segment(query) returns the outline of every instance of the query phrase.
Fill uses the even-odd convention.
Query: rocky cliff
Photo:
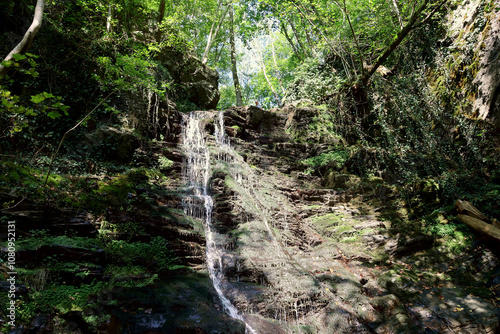
[[[500,44],[499,36],[500,32],[500,12],[498,8],[498,2],[476,1],[464,1],[455,9],[449,12],[447,19],[448,32],[442,42],[448,45],[448,50],[444,53],[441,65],[446,68],[445,73],[450,76],[454,86],[462,90],[463,95],[455,96],[457,98],[454,102],[455,106],[467,115],[493,123],[496,127],[500,127]]]

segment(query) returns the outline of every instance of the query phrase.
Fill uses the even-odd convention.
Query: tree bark
[[[469,216],[485,221],[489,221],[489,219],[481,212],[469,202],[467,201],[457,200],[455,203],[456,210],[461,214]]]
[[[487,235],[488,236],[497,240],[500,241],[500,229],[496,221],[493,221],[493,224],[490,224],[490,219],[489,219],[469,202],[467,201],[457,200],[455,203],[455,208],[460,213],[456,216],[464,223],[475,230]]]
[[[261,49],[259,40],[255,38],[254,47],[258,54],[261,61],[261,65],[264,76],[275,98],[277,103],[279,104],[280,100],[278,95],[271,82],[267,74],[267,69],[266,69],[264,56]]]
[[[217,36],[223,21],[228,12],[229,6],[224,10],[222,10],[221,17],[219,18],[216,16],[212,24],[208,38],[207,44],[201,60],[204,65],[208,62],[208,55],[212,46],[213,43]],[[218,14],[222,6],[222,0],[219,0],[218,6],[216,15],[217,14]]]
[[[165,14],[166,0],[161,0],[159,7],[159,8],[158,29],[156,35],[156,42],[159,43],[161,42],[162,33],[161,28],[161,24],[164,18]]]
[[[441,7],[449,0],[443,0],[435,6],[429,14],[422,20],[417,24],[418,19],[424,10],[428,8],[430,0],[424,0],[421,6],[414,11],[410,18],[408,22],[397,35],[393,41],[386,49],[384,53],[378,58],[370,71],[365,73],[361,78],[362,85],[366,85],[371,77],[377,70],[387,59],[394,51],[406,37],[410,32],[423,24],[429,20],[437,11]]]
[[[300,36],[299,36],[295,26],[291,18],[289,22],[293,32],[298,44],[299,45],[301,50],[303,54],[307,57],[308,53],[307,54],[307,50],[304,46],[301,40],[300,41]]]
[[[470,227],[477,231],[487,235],[488,236],[498,241],[500,241],[500,228],[498,228],[481,220],[467,215],[459,214],[457,216],[459,219]]]
[[[277,64],[275,51],[274,44],[273,34],[271,32],[271,40],[270,38],[271,46],[272,56],[276,72],[276,76],[278,80],[283,96],[285,93],[285,91],[284,86],[282,81],[280,71],[279,73],[279,68]]]
[[[23,38],[19,43],[7,56],[3,61],[8,61],[12,59],[14,55],[19,54],[23,54],[29,51],[34,38],[36,34],[39,30],[42,24],[45,1],[43,0],[37,0],[34,17],[32,23],[26,32]],[[0,77],[6,75],[9,69],[9,67],[4,66],[0,64]]]
[[[398,5],[397,0],[393,0],[391,1],[398,19],[399,26],[402,30],[404,26],[403,24],[403,21],[401,16],[399,8],[399,3]]]
[[[423,4],[412,14],[409,21],[397,35],[390,45],[386,48],[385,52],[378,58],[370,71],[364,74],[361,78],[361,82],[366,85],[371,77],[376,71],[380,65],[382,65],[393,52],[400,44],[410,32],[414,27],[419,17],[423,10],[427,7],[429,0],[424,0]]]
[[[236,97],[236,106],[240,107],[243,106],[242,96],[241,92],[241,88],[237,72],[236,48],[235,45],[234,21],[234,7],[231,2],[230,14],[229,12],[230,18],[230,35],[231,63],[231,67]]]
[[[285,37],[291,46],[294,52],[300,61],[304,60],[303,59],[302,55],[301,55],[293,42],[288,34],[286,26],[281,21],[280,25]]]
[[[110,2],[108,5],[108,13],[106,23],[106,32],[108,33],[112,32],[112,5]]]

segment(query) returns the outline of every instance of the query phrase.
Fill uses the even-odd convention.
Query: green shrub
[[[306,159],[301,161],[307,168],[306,173],[310,174],[322,167],[328,166],[334,168],[338,170],[342,168],[349,156],[349,152],[346,150],[334,150],[327,153],[323,153],[317,156]]]
[[[285,104],[306,99],[319,104],[327,96],[334,95],[347,80],[339,75],[336,70],[316,59],[312,58],[307,58],[304,63],[298,66],[294,74],[294,79],[288,86],[286,90],[286,95],[283,100]]]
[[[169,159],[164,156],[159,156],[158,161],[158,167],[160,171],[164,172],[168,170],[172,167],[173,163],[173,161]]]

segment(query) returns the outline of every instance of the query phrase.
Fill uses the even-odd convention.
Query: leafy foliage
[[[347,81],[341,75],[337,74],[336,70],[328,65],[320,62],[316,59],[308,58],[294,71],[293,80],[288,84],[287,91],[284,101],[285,103],[290,102],[304,100],[309,100],[317,104],[321,104],[325,97],[334,95],[343,85]]]
[[[306,159],[301,162],[309,168],[306,169],[306,173],[310,174],[314,171],[319,169],[323,167],[327,167],[332,168],[339,170],[343,167],[349,156],[349,152],[345,150],[335,150],[327,153],[323,153],[317,156]]]
[[[28,96],[21,96],[13,94],[9,87],[14,85],[17,82],[8,76],[0,82],[0,92],[2,112],[0,114],[0,123],[4,129],[0,134],[0,139],[5,136],[11,136],[25,128],[36,123],[37,116],[44,115],[54,120],[64,115],[68,116],[68,112],[69,106],[64,105],[62,96],[57,97],[52,94],[45,91],[37,94],[31,95],[28,100]],[[39,74],[35,69],[37,65],[36,60],[37,56],[28,53],[24,55],[16,54],[13,57],[14,60],[1,62],[4,66],[13,68],[23,76],[26,81],[21,84],[29,86],[31,83],[29,78],[37,78]],[[27,69],[22,65],[28,64]]]

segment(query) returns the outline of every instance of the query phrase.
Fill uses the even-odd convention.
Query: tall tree
[[[210,30],[208,37],[207,43],[201,60],[203,64],[207,64],[208,60],[209,53],[217,36],[226,16],[228,12],[230,7],[228,4],[226,7],[222,0],[219,0],[218,3],[216,12]]]
[[[35,36],[39,30],[42,23],[43,15],[45,4],[45,0],[37,0],[34,17],[32,23],[24,35],[23,39],[19,42],[15,48],[8,54],[4,61],[10,61],[14,56],[14,55],[27,53],[30,48]],[[0,76],[4,76],[8,71],[10,68],[0,63]]]
[[[275,98],[276,103],[278,104],[280,103],[280,99],[267,73],[266,62],[263,51],[258,38],[255,38],[253,42],[253,47],[257,55],[258,59],[260,63],[261,69],[267,83]]]
[[[158,29],[156,35],[156,39],[157,43],[160,43],[161,41],[162,32],[160,26],[165,16],[166,0],[162,0],[160,1],[159,10]]]
[[[241,90],[241,88],[238,77],[237,68],[237,63],[236,54],[234,24],[235,26],[234,19],[234,5],[232,2],[230,6],[231,6],[229,14],[230,16],[230,37],[231,59],[231,68],[236,97],[236,106],[241,107],[243,104]]]

